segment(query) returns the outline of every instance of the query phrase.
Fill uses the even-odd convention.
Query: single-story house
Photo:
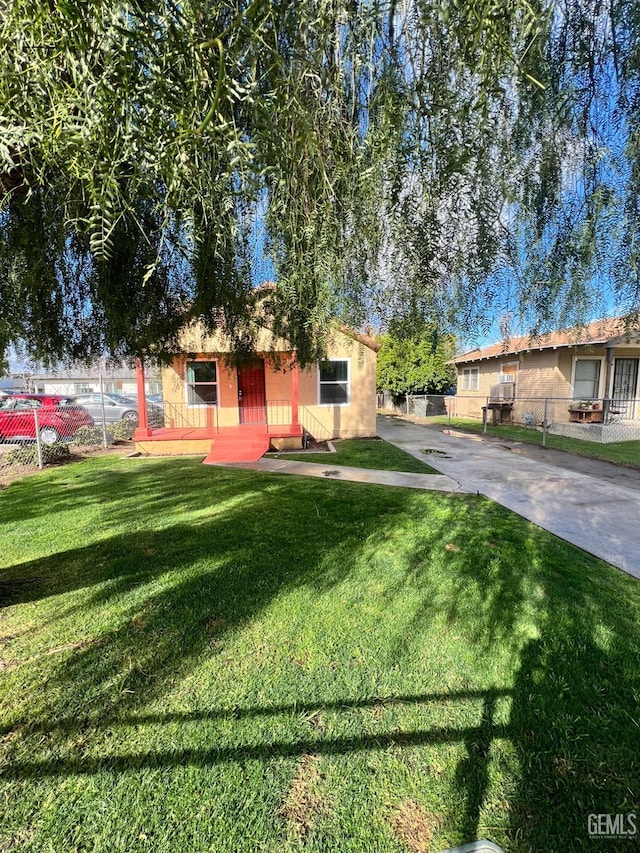
[[[220,331],[209,333],[196,322],[184,329],[179,341],[179,350],[161,373],[165,427],[153,430],[142,418],[134,437],[137,449],[148,454],[205,453],[207,462],[257,460],[269,449],[300,449],[308,436],[320,441],[336,438],[373,437],[376,433],[376,358],[379,344],[367,336],[338,325],[329,334],[325,360],[301,369],[289,344],[274,337],[267,327],[260,329],[255,347],[255,357],[242,361],[232,358],[230,341]],[[138,382],[144,382],[144,366],[138,363]]]
[[[548,424],[574,423],[585,424],[607,424],[611,421],[640,421],[640,331],[627,329],[623,318],[611,318],[592,322],[584,328],[559,330],[537,339],[520,337],[463,353],[450,361],[458,368],[456,409],[459,416],[481,416],[484,405],[515,422],[543,421],[543,403],[546,399],[546,419]]]

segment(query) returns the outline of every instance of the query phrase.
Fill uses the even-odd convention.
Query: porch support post
[[[291,354],[291,393],[292,397],[291,408],[291,417],[292,427],[299,427],[299,370],[296,358],[296,354],[295,352]]]
[[[604,395],[603,406],[603,423],[607,424],[609,420],[609,413],[611,402],[611,388],[610,390],[612,372],[614,359],[614,348],[609,344],[606,348],[606,369]]]
[[[144,364],[142,358],[136,358],[136,377],[138,400],[138,426],[134,433],[134,439],[143,439],[152,435],[152,431],[149,426],[145,385],[145,375]]]

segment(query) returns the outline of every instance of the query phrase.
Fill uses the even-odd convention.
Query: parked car
[[[94,425],[93,418],[84,408],[77,406],[73,398],[57,395],[48,395],[20,393],[0,398],[0,440],[19,441],[34,441],[36,437],[36,420],[33,413],[34,408],[38,410],[38,430],[43,444],[50,445],[60,440],[71,440],[80,427]]]
[[[87,393],[74,396],[76,403],[86,409],[97,422],[101,422],[103,417],[103,400],[104,402],[104,420],[109,423],[125,420],[137,425],[139,419],[138,412],[138,404],[136,399],[113,393],[101,395],[100,393]],[[149,403],[148,410],[150,423],[158,423],[162,418],[162,409]]]

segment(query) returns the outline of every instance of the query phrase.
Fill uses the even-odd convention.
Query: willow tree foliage
[[[416,317],[477,321],[497,290],[508,292],[537,328],[549,321],[558,305],[577,315],[591,310],[596,267],[607,250],[602,223],[615,219],[616,251],[612,268],[626,285],[629,311],[637,304],[637,244],[639,233],[638,2],[584,0],[308,0],[298,3],[275,0],[11,0],[0,14],[0,349],[21,339],[35,358],[86,357],[107,351],[119,357],[171,348],[177,329],[192,316],[227,328],[238,349],[250,348],[257,227],[263,228],[277,283],[269,304],[272,325],[291,339],[304,363],[318,354],[330,316],[354,323]]]

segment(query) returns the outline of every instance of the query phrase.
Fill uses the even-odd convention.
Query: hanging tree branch
[[[106,350],[124,356],[171,347],[180,324],[194,316],[223,322],[233,332],[251,317],[252,225],[263,220],[278,281],[273,298],[273,323],[292,340],[303,361],[317,357],[329,319],[337,314],[354,323],[410,311],[441,316],[486,304],[496,269],[512,267],[514,281],[522,281],[523,310],[542,304],[526,270],[546,268],[545,304],[551,317],[554,299],[576,298],[576,281],[587,281],[597,253],[585,237],[588,216],[595,246],[600,238],[598,226],[626,196],[617,270],[636,268],[638,155],[636,30],[640,19],[637,3],[566,0],[561,6],[538,0],[314,2],[128,0],[13,0],[0,23],[0,249],[1,348],[25,339],[36,357],[89,356]],[[620,132],[618,182],[608,195],[601,189],[613,180],[593,104],[602,103],[608,57],[615,56],[616,88],[608,91]],[[568,172],[588,203],[567,220]],[[552,249],[560,240],[582,248],[572,254],[573,273]],[[574,275],[571,289],[562,288],[561,278]]]

